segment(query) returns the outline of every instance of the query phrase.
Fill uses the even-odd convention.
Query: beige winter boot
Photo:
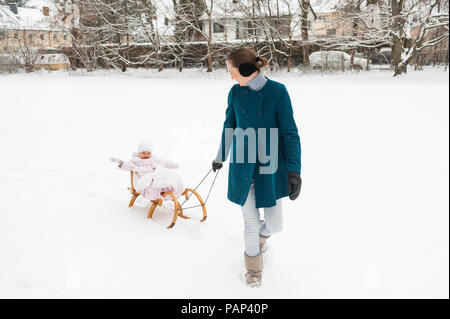
[[[245,276],[246,282],[247,285],[251,287],[260,287],[261,285],[261,279],[262,275],[263,265],[262,253],[261,252],[258,256],[252,257],[250,257],[244,252],[245,265],[247,272]]]
[[[268,247],[267,243],[266,242],[269,237],[270,239],[270,236],[266,237],[259,235],[260,249],[261,252],[264,253],[267,251]]]

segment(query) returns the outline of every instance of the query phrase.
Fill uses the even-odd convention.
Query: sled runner
[[[169,197],[173,200],[174,204],[174,214],[171,223],[167,228],[169,229],[173,227],[177,220],[178,216],[184,219],[192,219],[190,217],[183,215],[183,204],[190,199],[191,193],[196,197],[200,204],[200,205],[185,208],[185,209],[197,207],[202,207],[203,216],[201,222],[205,221],[207,217],[206,202],[204,202],[201,196],[196,190],[201,183],[201,182],[195,189],[189,188],[185,188],[182,194],[185,196],[185,201],[181,205],[175,195],[171,192],[162,192],[161,194],[164,198]],[[128,207],[132,207],[137,199],[141,194],[135,190],[133,181],[134,175],[134,171],[130,171],[131,181],[131,187],[128,189],[131,191],[132,197],[129,203]],[[162,206],[163,201],[160,197],[154,200],[151,200],[152,204],[149,210],[148,214],[148,218],[151,219],[155,210],[156,206]],[[209,192],[207,198],[209,197]],[[211,192],[212,185],[210,190]],[[202,181],[206,178],[206,176]]]

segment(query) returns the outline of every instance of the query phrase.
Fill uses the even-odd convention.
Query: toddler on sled
[[[143,197],[149,200],[165,199],[161,194],[165,192],[171,192],[178,198],[184,192],[184,185],[179,175],[174,170],[179,168],[178,164],[158,157],[153,154],[153,148],[151,143],[147,141],[144,141],[139,144],[136,152],[134,152],[130,160],[125,162],[117,158],[111,157],[111,161],[117,163],[120,169],[128,171],[133,171],[134,175],[134,189]]]
[[[163,159],[153,155],[153,148],[150,142],[144,141],[138,145],[137,150],[129,161],[125,162],[119,158],[110,157],[111,161],[117,163],[119,168],[131,172],[131,191],[132,197],[129,206],[131,208],[139,195],[152,202],[147,218],[152,218],[155,208],[162,205],[166,200],[172,200],[174,209],[169,208],[173,213],[173,217],[170,225],[166,228],[172,228],[176,223],[178,216],[184,219],[190,219],[192,218],[184,215],[182,206],[184,202],[180,205],[178,198],[184,194],[185,202],[190,199],[190,194],[193,194],[199,202],[203,215],[200,222],[205,221],[207,217],[206,202],[205,203],[196,189],[189,188],[185,188],[182,180],[175,170],[179,168],[178,164]],[[198,207],[193,206],[184,209]]]

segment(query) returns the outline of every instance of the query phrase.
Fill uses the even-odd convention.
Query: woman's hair
[[[248,76],[257,70],[267,66],[268,62],[265,57],[259,57],[254,50],[247,48],[239,48],[228,55],[227,60],[231,62],[232,66],[239,68],[240,73],[244,76]]]

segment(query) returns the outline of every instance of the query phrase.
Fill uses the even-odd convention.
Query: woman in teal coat
[[[228,199],[241,206],[244,219],[244,235],[245,247],[244,258],[246,269],[246,283],[251,286],[260,286],[263,265],[261,252],[266,250],[266,241],[272,234],[280,232],[282,228],[282,198],[288,196],[294,201],[299,195],[301,187],[301,151],[298,130],[295,122],[290,98],[285,85],[263,76],[260,69],[267,65],[267,59],[257,56],[253,49],[241,48],[230,54],[226,60],[227,68],[233,79],[239,82],[230,89],[228,96],[228,104],[222,132],[221,144],[217,156],[212,165],[214,171],[221,168],[231,150],[228,181]],[[259,208],[264,208],[264,222],[260,221]]]

